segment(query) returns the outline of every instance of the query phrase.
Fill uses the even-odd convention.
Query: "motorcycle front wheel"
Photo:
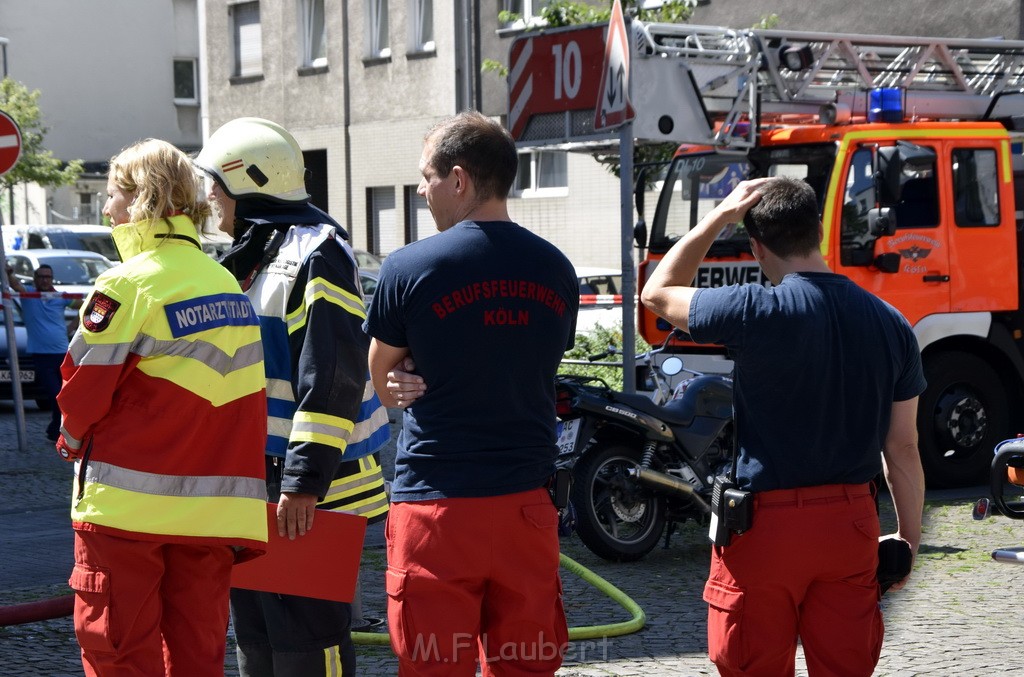
[[[606,445],[597,444],[574,465],[571,498],[577,516],[576,530],[582,541],[592,552],[609,561],[619,562],[639,560],[654,548],[663,532],[665,521],[661,503],[654,493],[638,484],[628,473],[629,469],[639,466],[642,450],[616,444]]]

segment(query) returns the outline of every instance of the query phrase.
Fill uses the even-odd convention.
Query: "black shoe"
[[[54,442],[58,441],[59,434],[56,432],[52,432],[48,430],[46,433],[46,437],[49,441]]]

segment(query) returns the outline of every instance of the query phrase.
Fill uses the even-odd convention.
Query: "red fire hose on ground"
[[[0,627],[42,621],[72,615],[74,605],[74,593],[61,596],[27,603],[0,606]]]

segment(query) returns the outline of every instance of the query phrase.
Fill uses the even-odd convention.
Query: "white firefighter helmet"
[[[238,199],[254,196],[268,197],[287,202],[301,202],[309,199],[304,180],[305,168],[301,149],[291,134],[281,126],[271,121],[253,117],[246,117],[233,120],[223,125],[212,134],[196,158],[194,163],[218,181],[231,198]]]

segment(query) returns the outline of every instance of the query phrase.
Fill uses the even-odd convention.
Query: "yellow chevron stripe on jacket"
[[[289,334],[293,333],[306,324],[309,307],[319,300],[334,304],[339,307],[362,320],[365,320],[365,309],[362,298],[320,277],[316,277],[308,283],[304,290],[303,303],[285,318]]]
[[[266,493],[265,482],[257,478],[227,477],[186,477],[163,475],[130,470],[109,464],[93,461],[86,466],[82,498],[72,508],[72,521],[112,527],[121,530],[163,535],[179,535],[260,542],[267,539],[267,526],[265,515]],[[265,518],[260,521],[249,519],[250,513],[257,512]],[[80,482],[81,466],[80,462],[77,469]],[[182,523],[189,525],[183,530]]]
[[[78,464],[72,518],[76,529],[100,531],[141,540],[230,545],[240,548],[239,560],[261,553],[267,538],[265,470],[266,416],[265,378],[260,328],[254,309],[229,272],[200,251],[196,229],[186,216],[146,224],[129,224],[115,228],[114,237],[126,261],[100,276],[82,312],[83,321],[61,369],[65,382],[58,401],[64,414],[62,430],[66,440],[80,444],[84,456]]]
[[[344,472],[332,482],[323,500],[318,503],[318,507],[334,511],[351,513],[371,519],[387,514],[389,504],[378,454],[375,453],[343,464],[348,472]]]
[[[328,414],[300,410],[295,412],[292,421],[292,429],[290,435],[290,442],[315,442],[335,447],[343,453],[354,427],[353,421],[340,417]]]

